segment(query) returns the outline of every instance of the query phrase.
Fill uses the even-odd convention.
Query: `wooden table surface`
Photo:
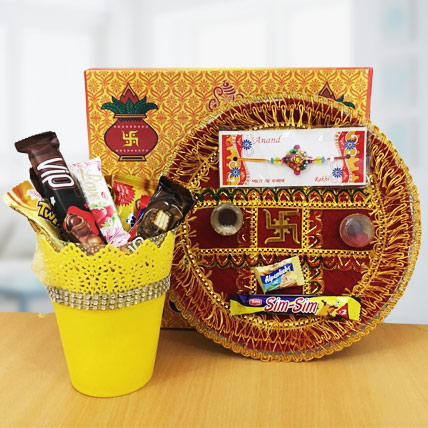
[[[343,351],[310,363],[264,363],[236,355],[209,341],[194,331],[162,330],[155,372],[150,383],[137,392],[123,397],[98,399],[85,396],[74,390],[69,381],[54,315],[0,313],[0,427],[228,427],[428,427],[428,326],[383,324],[360,342]]]

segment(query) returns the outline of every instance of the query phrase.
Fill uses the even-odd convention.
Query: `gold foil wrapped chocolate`
[[[41,196],[35,189],[30,182],[24,181],[5,194],[3,197],[4,202],[13,209],[26,217],[36,232],[40,232],[50,238],[56,240],[61,238],[57,217],[51,208],[50,204],[45,200]]]

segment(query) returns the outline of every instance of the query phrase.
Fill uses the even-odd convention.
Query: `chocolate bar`
[[[41,196],[28,181],[24,181],[24,182],[16,186],[3,196],[4,201],[13,209],[23,215],[26,216],[35,231],[42,233],[50,238],[54,241],[61,238],[58,221],[49,204],[46,200],[42,199]]]
[[[118,247],[127,244],[130,234],[126,232],[123,227],[113,200],[101,171],[101,161],[99,157],[88,161],[73,164],[69,167],[72,174],[79,184],[91,211],[104,237],[108,243]]]
[[[37,187],[44,192],[41,196],[48,199],[58,219],[60,226],[71,241],[85,244],[98,245],[105,243],[92,214],[87,207],[85,199],[73,178],[59,150],[59,142],[55,132],[46,132],[18,141],[15,145],[17,151],[28,154],[33,170],[33,177],[37,177],[39,185]]]
[[[239,315],[263,312],[273,314],[314,315],[335,318],[341,318],[353,320],[359,320],[361,304],[357,298],[350,296],[301,295],[254,295],[242,294],[232,296],[230,300],[230,311],[231,315]]]
[[[164,233],[177,227],[194,204],[194,200],[191,194],[185,187],[173,182],[166,177],[162,176],[156,191],[150,201],[142,217],[135,225],[133,230],[130,231],[133,240],[135,231],[137,236],[148,238]]]

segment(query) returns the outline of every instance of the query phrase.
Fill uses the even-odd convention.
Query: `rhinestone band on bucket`
[[[161,280],[143,287],[133,289],[125,292],[115,293],[101,293],[95,292],[94,294],[86,293],[77,293],[55,287],[47,287],[48,294],[53,302],[63,305],[78,309],[95,310],[119,309],[125,307],[138,304],[153,299],[160,297],[168,291],[170,284],[170,274],[167,277]]]

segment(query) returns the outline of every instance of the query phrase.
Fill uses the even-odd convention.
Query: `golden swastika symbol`
[[[270,210],[264,209],[266,216],[266,229],[274,230],[274,236],[267,238],[264,242],[264,244],[275,242],[285,242],[286,235],[291,233],[294,242],[298,244],[300,243],[297,232],[298,232],[296,224],[289,224],[287,217],[293,216],[298,214],[298,210],[280,211],[278,219],[272,221]]]
[[[136,146],[140,145],[138,143],[138,138],[136,135],[137,131],[130,131],[127,133],[124,131],[122,131],[123,141],[127,143],[123,145],[125,146],[123,147],[130,147],[135,144]]]

